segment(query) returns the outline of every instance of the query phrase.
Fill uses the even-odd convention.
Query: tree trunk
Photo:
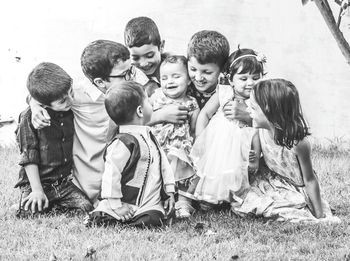
[[[326,23],[337,43],[348,64],[350,65],[350,48],[349,44],[344,37],[343,34],[338,27],[334,18],[333,13],[329,5],[327,0],[314,0],[315,3],[317,7],[321,13]]]

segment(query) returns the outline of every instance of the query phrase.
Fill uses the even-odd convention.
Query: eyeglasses
[[[109,75],[108,78],[123,78],[127,81],[131,80],[131,79],[134,74],[134,66],[131,66],[124,74],[120,75]]]

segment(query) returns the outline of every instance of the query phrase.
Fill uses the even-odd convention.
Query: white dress
[[[228,120],[224,115],[223,108],[226,103],[234,99],[234,92],[232,87],[228,85],[218,85],[217,90],[220,105],[218,110],[209,122],[205,129],[196,140],[191,153],[198,175],[200,179],[196,188],[195,197],[199,200],[205,201],[214,204],[218,204],[224,202],[231,202],[233,197],[237,201],[241,194],[249,188],[248,175],[249,153],[254,129],[237,120]]]

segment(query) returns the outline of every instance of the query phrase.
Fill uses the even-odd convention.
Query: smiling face
[[[190,83],[190,81],[187,70],[187,67],[180,62],[172,63],[167,63],[162,65],[160,69],[161,82],[161,86],[164,94],[168,97],[174,99],[182,97],[186,94],[187,88]]]
[[[191,57],[188,62],[188,73],[189,75],[191,80],[195,86],[196,89],[200,92],[204,93],[208,93],[212,91],[216,88],[218,82],[218,78],[220,73],[220,69],[218,65],[214,63],[212,63],[200,64],[195,57]]]
[[[261,108],[256,101],[254,94],[254,92],[251,92],[250,97],[250,102],[248,108],[249,113],[251,118],[252,118],[252,123],[253,127],[258,128],[271,129],[272,124],[268,120]]]
[[[235,91],[235,93],[242,97],[242,98],[247,99],[249,98],[253,87],[258,81],[261,77],[261,74],[242,73],[238,73],[243,70],[240,68],[237,73],[233,75],[232,79],[230,81],[230,85],[234,87]]]
[[[157,46],[152,44],[146,44],[139,47],[134,46],[134,47],[129,48],[129,49],[131,56],[131,63],[140,69],[148,76],[150,76],[154,74],[159,66],[161,62],[161,56],[162,46],[160,47]]]
[[[50,108],[55,111],[67,111],[71,109],[72,103],[74,97],[72,88],[70,88],[67,94],[66,94],[61,98],[52,102],[51,102],[50,106],[46,106],[49,108]]]

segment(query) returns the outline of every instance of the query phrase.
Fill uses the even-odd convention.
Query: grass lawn
[[[232,216],[228,211],[201,213],[196,213],[190,220],[174,222],[171,226],[156,230],[141,230],[117,226],[104,228],[100,227],[85,228],[82,222],[82,217],[70,217],[62,215],[44,216],[34,219],[19,220],[11,216],[7,209],[13,204],[18,202],[19,192],[13,188],[18,176],[19,168],[17,164],[18,157],[16,148],[0,148],[0,260],[228,260],[350,260],[350,153],[349,146],[339,146],[333,143],[326,148],[319,146],[315,146],[313,152],[313,162],[321,183],[322,193],[341,219],[343,223],[335,225],[312,225],[268,222],[262,219],[243,219]]]

